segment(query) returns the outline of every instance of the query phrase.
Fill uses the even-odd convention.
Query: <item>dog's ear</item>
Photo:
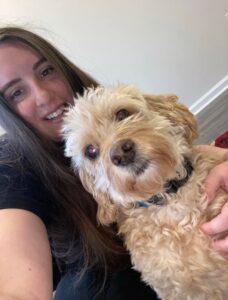
[[[146,100],[150,109],[157,112],[165,117],[170,120],[171,124],[175,126],[180,126],[184,129],[185,137],[191,145],[192,141],[198,137],[197,123],[196,119],[186,106],[178,102],[178,97],[175,95],[143,95]]]
[[[79,170],[79,175],[83,185],[87,191],[91,194],[92,194],[98,205],[97,216],[98,221],[103,225],[108,225],[116,222],[117,220],[118,215],[119,211],[118,205],[113,203],[109,196],[105,193],[100,191],[96,191],[98,190],[94,188],[94,177],[90,176]]]

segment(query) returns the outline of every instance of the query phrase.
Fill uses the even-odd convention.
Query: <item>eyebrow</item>
[[[2,89],[0,92],[0,93],[4,95],[4,94],[8,88],[9,88],[15,84],[21,81],[21,79],[20,78],[16,78],[6,84]]]
[[[21,81],[21,79],[20,78],[16,78],[12,80],[5,85],[0,92],[0,93],[4,95],[4,94],[8,88],[12,87],[15,84]],[[35,70],[42,64],[47,61],[47,59],[43,57],[42,57],[33,65],[32,69]]]
[[[48,60],[44,57],[41,57],[33,66],[33,70],[35,70],[42,64]]]

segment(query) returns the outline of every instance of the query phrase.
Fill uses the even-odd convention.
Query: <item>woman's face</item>
[[[52,64],[30,47],[19,43],[15,44],[0,44],[0,91],[4,96],[6,100],[10,102],[19,114],[42,134],[48,138],[57,141],[61,138],[60,131],[63,118],[64,109],[69,103],[73,104],[73,93],[71,87],[61,74],[56,70]]]

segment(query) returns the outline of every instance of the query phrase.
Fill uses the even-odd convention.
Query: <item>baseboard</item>
[[[228,75],[225,77],[208,92],[190,107],[191,112],[195,115],[198,121],[200,136],[195,143],[200,144],[209,144],[213,142],[216,137],[228,129]]]

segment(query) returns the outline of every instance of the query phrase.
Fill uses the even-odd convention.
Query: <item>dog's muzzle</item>
[[[149,160],[143,157],[138,153],[137,154],[137,149],[136,145],[132,140],[128,139],[124,139],[118,141],[114,143],[109,153],[110,159],[113,164],[118,167],[125,167],[127,170],[135,175],[139,175],[143,173],[147,168],[149,164]]]
[[[134,163],[135,159],[135,143],[129,139],[125,139],[117,142],[113,145],[110,151],[110,158],[113,164],[117,166],[128,166],[133,163]]]

